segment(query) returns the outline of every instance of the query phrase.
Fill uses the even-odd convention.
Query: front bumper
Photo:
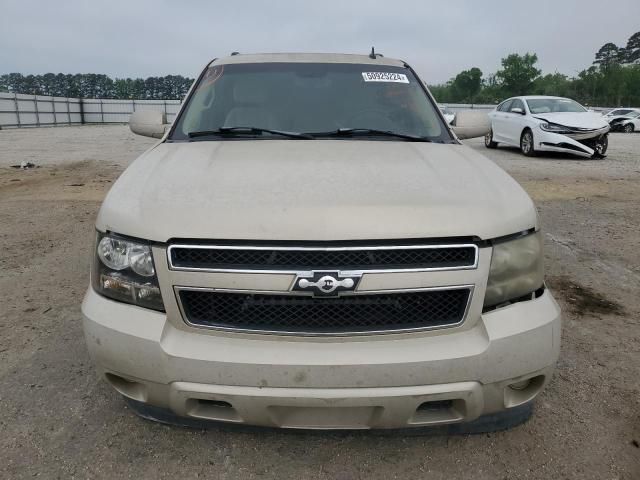
[[[372,337],[317,339],[219,333],[207,335],[196,329],[178,329],[161,313],[107,300],[89,289],[82,306],[85,332],[88,348],[100,371],[114,388],[128,398],[157,407],[168,409],[183,417],[255,425],[295,428],[398,428],[468,422],[482,416],[520,406],[532,400],[544,387],[550,379],[560,349],[560,311],[549,291],[536,299],[518,303],[481,315],[472,328]],[[531,379],[524,389],[514,390],[508,385]]]
[[[609,125],[600,129],[567,135],[549,132],[538,128],[534,136],[536,143],[536,150],[541,151],[550,151],[574,154],[575,155],[589,158],[595,155],[596,151],[588,145],[586,141],[606,135],[609,131]]]
[[[610,131],[613,132],[621,132],[625,131],[625,126],[632,122],[626,121],[628,122],[624,122],[620,121],[622,122],[612,122],[610,125]]]

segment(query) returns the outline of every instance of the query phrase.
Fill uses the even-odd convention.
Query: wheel
[[[593,145],[593,148],[595,152],[592,158],[604,158],[606,154],[608,147],[608,133],[596,139]],[[626,132],[626,127],[625,130]]]
[[[624,126],[624,132],[627,133],[633,133],[634,131],[634,125],[631,123],[630,123]]]
[[[531,130],[525,129],[521,135],[520,144],[520,148],[522,153],[526,156],[532,157],[536,155],[536,150],[535,152],[533,134]]]
[[[497,148],[498,144],[497,142],[493,141],[493,131],[491,130],[486,134],[484,138],[484,142],[486,147],[492,149]]]

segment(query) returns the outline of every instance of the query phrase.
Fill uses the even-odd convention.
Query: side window
[[[512,99],[508,99],[500,105],[499,105],[497,110],[503,112],[508,112],[513,101]]]
[[[525,110],[523,102],[519,99],[514,99],[511,104],[509,108],[509,111],[513,111],[514,108],[519,108],[523,111],[521,112],[525,112]]]

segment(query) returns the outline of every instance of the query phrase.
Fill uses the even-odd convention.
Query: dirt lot
[[[361,479],[460,478],[489,479],[533,478],[640,479],[640,236],[640,134],[613,134],[607,160],[578,160],[560,155],[529,159],[510,149],[486,150],[478,139],[468,143],[511,173],[536,200],[546,234],[547,280],[564,310],[563,348],[556,376],[537,403],[537,411],[529,422],[508,432],[474,436],[385,436],[345,433],[341,434],[188,430],[151,423],[133,416],[115,392],[96,376],[84,345],[79,307],[87,283],[94,219],[104,194],[125,166],[154,141],[132,136],[124,126],[89,126],[0,131],[0,478],[138,478],[181,477],[306,479],[311,478]],[[23,171],[9,167],[24,160],[40,167]]]

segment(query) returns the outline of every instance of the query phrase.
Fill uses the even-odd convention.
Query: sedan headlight
[[[540,123],[540,128],[545,131],[553,133],[569,133],[572,131],[567,127],[565,126],[552,123],[542,123],[541,125]]]
[[[484,306],[489,307],[497,306],[530,294],[541,288],[544,282],[542,244],[541,232],[536,232],[520,238],[494,245],[493,250],[489,276],[485,295]]]
[[[108,298],[164,312],[164,306],[156,274],[150,245],[139,241],[130,240],[116,235],[98,233],[91,277],[93,286],[96,291]]]

